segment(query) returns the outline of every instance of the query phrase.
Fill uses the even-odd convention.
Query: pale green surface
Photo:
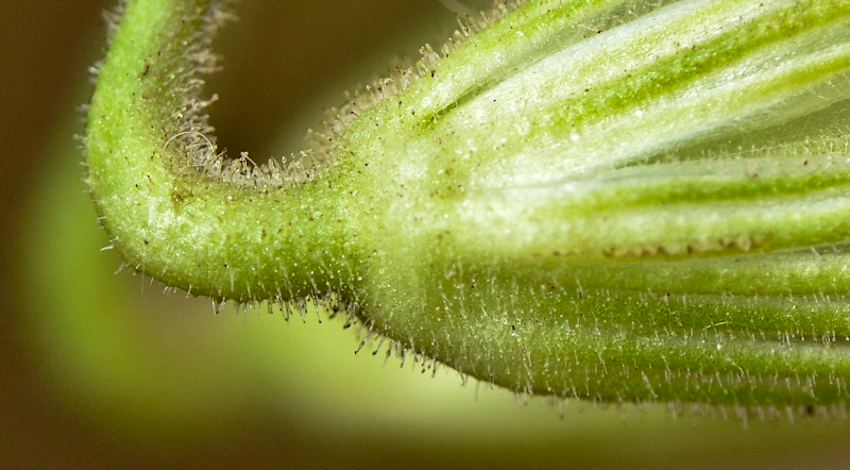
[[[511,392],[471,381],[464,387],[457,373],[443,368],[433,378],[410,361],[401,369],[397,358],[372,357],[370,346],[354,356],[358,343],[354,330],[343,330],[339,319],[318,324],[314,312],[287,325],[279,312],[269,316],[263,307],[238,313],[229,307],[217,316],[204,299],[185,299],[183,294],[161,295],[162,285],[125,272],[112,275],[120,260],[113,254],[99,251],[107,239],[89,218],[94,212],[79,180],[78,152],[72,142],[64,142],[56,152],[56,162],[36,187],[37,203],[29,205],[39,222],[27,235],[25,291],[32,292],[29,336],[36,341],[41,373],[52,389],[56,405],[85,420],[87,427],[105,431],[114,444],[130,448],[204,448],[257,432],[256,428],[273,422],[270,438],[288,445],[276,466],[288,467],[286,454],[314,454],[315,468],[471,468],[515,468],[522,466],[537,468],[678,468],[703,464],[713,468],[751,468],[767,462],[774,468],[792,467],[843,451],[850,425],[846,420],[817,418],[775,422],[752,421],[746,425],[734,417],[735,409],[711,409],[677,418],[663,405],[647,405],[642,408],[594,407],[575,400],[553,405],[544,397],[516,400]]]
[[[220,172],[199,132],[207,132],[191,70],[206,66],[210,30],[199,36],[205,1],[132,1],[103,66],[89,117],[87,144],[90,187],[112,244],[132,266],[171,285],[220,299],[298,301],[306,296],[330,298],[394,341],[397,352],[422,360],[423,353],[478,378],[521,391],[606,401],[665,401],[757,405],[804,411],[845,402],[850,371],[846,255],[848,226],[846,110],[850,1],[683,1],[655,10],[625,2],[528,2],[450,52],[448,59],[420,64],[422,75],[401,92],[369,108],[350,106],[322,151],[310,155],[323,166],[303,172],[256,175],[225,170],[219,182],[188,166],[179,150],[190,152],[190,163]]]
[[[304,454],[312,456],[315,468],[756,468],[842,468],[847,450],[848,423],[842,419],[802,419],[765,423],[715,420],[722,411],[710,408],[709,417],[691,416],[677,419],[662,406],[593,408],[586,403],[566,401],[563,422],[545,397],[536,397],[525,408],[515,402],[512,393],[473,382],[462,388],[457,373],[440,371],[435,379],[418,371],[419,363],[400,371],[396,358],[371,357],[369,347],[355,357],[355,332],[341,330],[341,320],[317,325],[312,310],[304,326],[296,320],[288,327],[278,313],[270,317],[262,307],[244,314],[226,311],[215,317],[207,300],[183,300],[184,294],[161,295],[162,285],[126,273],[111,275],[121,261],[113,253],[97,251],[109,242],[93,222],[94,212],[81,182],[80,153],[70,136],[78,129],[56,133],[63,139],[40,184],[27,211],[39,223],[21,238],[29,249],[25,260],[28,273],[19,289],[30,299],[29,331],[38,344],[39,371],[56,392],[47,410],[77,416],[85,429],[107,437],[104,446],[133,449],[132,460],[145,451],[166,456],[180,448],[180,469],[192,466],[193,449],[207,455],[231,457],[233,444],[252,457],[269,452],[268,440],[280,444],[279,454],[268,454],[268,468],[304,468],[294,463]],[[816,287],[834,278],[828,273],[811,284]],[[786,275],[804,274],[789,261]],[[657,281],[654,274],[641,271],[645,283]],[[89,469],[102,458],[95,452]],[[758,274],[758,263],[749,266]]]

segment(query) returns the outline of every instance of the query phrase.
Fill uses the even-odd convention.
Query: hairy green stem
[[[344,229],[338,221],[345,215],[345,207],[327,185],[292,183],[279,188],[269,183],[249,186],[210,179],[205,169],[216,164],[215,148],[205,135],[211,132],[204,116],[199,114],[206,104],[197,96],[202,82],[196,77],[201,68],[212,69],[215,59],[207,49],[211,34],[224,15],[206,2],[128,2],[123,22],[111,42],[111,53],[99,69],[99,84],[92,102],[87,142],[90,187],[104,226],[112,236],[112,242],[133,267],[195,294],[246,301],[273,298],[294,299],[327,291],[329,279],[321,268],[345,253]],[[230,175],[231,182],[240,175]]]
[[[427,46],[420,64],[363,90],[341,112],[315,150],[292,158],[286,166],[255,167],[245,158],[229,163],[217,155],[205,114],[199,74],[215,67],[208,45],[224,14],[216,2],[181,0],[130,0],[99,72],[86,141],[89,182],[102,223],[129,264],[171,285],[220,300],[297,302],[306,297],[326,299],[397,343],[399,353],[430,357],[475,377],[521,391],[613,401],[655,400],[806,407],[844,403],[850,371],[847,242],[850,235],[850,162],[847,139],[850,56],[850,2],[833,0],[681,0],[664,6],[638,0],[530,1],[493,13],[487,23],[462,30],[438,53]]]

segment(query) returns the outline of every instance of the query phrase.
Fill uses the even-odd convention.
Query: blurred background
[[[105,29],[101,12],[113,6],[111,0],[0,0],[0,199],[0,350],[0,468],[175,468],[395,469],[399,468],[847,468],[850,464],[850,422],[837,416],[741,422],[730,409],[681,414],[660,405],[618,407],[525,398],[472,381],[464,385],[453,370],[421,373],[422,365],[389,357],[374,343],[355,355],[360,336],[322,313],[285,321],[280,311],[227,309],[215,316],[208,301],[179,294],[163,295],[161,285],[125,270],[115,274],[121,260],[99,249],[106,244],[85,191],[80,144],[73,136],[83,133],[82,113],[77,110],[92,93],[87,68],[104,54]],[[210,79],[209,91],[222,95],[211,111],[221,147],[250,152],[255,159],[294,152],[305,145],[301,138],[308,127],[320,127],[323,109],[342,102],[342,92],[384,74],[395,58],[414,57],[423,42],[439,43],[457,24],[455,13],[436,0],[377,0],[342,2],[335,0],[245,0],[236,5],[240,21],[228,24],[216,46],[225,70]],[[476,11],[490,2],[466,0],[463,4]]]

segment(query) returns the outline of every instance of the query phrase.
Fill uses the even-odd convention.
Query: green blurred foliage
[[[1,460],[14,468],[370,468],[695,468],[797,468],[840,466],[850,447],[850,423],[845,419],[811,418],[806,420],[744,423],[734,418],[734,410],[708,409],[677,415],[664,404],[621,408],[523,397],[471,381],[465,385],[452,370],[421,373],[422,364],[384,356],[385,346],[369,344],[355,356],[362,333],[312,310],[302,319],[295,315],[287,324],[279,310],[229,308],[215,316],[207,300],[162,294],[163,286],[125,271],[113,274],[121,261],[112,253],[99,251],[106,244],[81,181],[79,144],[70,137],[82,129],[73,105],[85,101],[85,44],[104,32],[93,22],[49,34],[63,19],[50,17],[46,24],[23,24],[37,19],[26,15],[59,15],[85,2],[41,2],[13,15],[14,6],[2,5],[0,17],[19,28],[5,28],[4,50],[28,37],[47,46],[20,47],[49,75],[49,79],[3,83],[3,194],[4,198],[3,294],[8,310],[0,324],[0,390]],[[436,2],[376,0],[367,4],[332,2],[276,2],[255,0],[237,5],[242,21],[227,26],[221,41],[225,70],[210,86],[223,97],[212,110],[222,143],[231,149],[280,154],[298,149],[299,145],[257,147],[283,134],[289,141],[322,118],[312,111],[335,103],[346,86],[366,79],[356,64],[365,63],[380,74],[392,54],[415,54],[417,42],[434,39],[451,28],[455,18]],[[77,52],[62,46],[75,37]],[[421,24],[437,24],[426,32]]]

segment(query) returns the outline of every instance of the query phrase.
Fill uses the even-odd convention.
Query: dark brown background
[[[380,460],[367,450],[358,455],[327,454],[305,447],[299,438],[265,422],[239,429],[194,446],[142,445],[121,436],[108,435],[82,417],[63,408],[35,370],[35,360],[22,333],[28,315],[50,315],[26,310],[11,277],[20,259],[13,247],[20,246],[19,230],[29,219],[25,203],[39,174],[50,165],[45,149],[57,138],[72,138],[54,132],[82,99],[76,99],[86,66],[99,56],[104,30],[100,12],[113,2],[82,0],[0,0],[0,201],[0,271],[0,468],[355,468],[398,468],[406,460],[389,449]],[[363,61],[389,65],[391,54],[415,54],[414,44],[393,44],[394,39],[439,15],[451,25],[451,16],[435,0],[299,1],[246,0],[237,7],[241,21],[231,25],[217,49],[225,56],[225,71],[216,76],[210,87],[223,97],[212,110],[221,145],[259,155],[283,153],[266,144],[289,118],[309,112],[306,104],[327,89],[335,89],[338,80],[358,80],[357,66]],[[693,455],[692,464],[704,468],[848,468],[849,438],[839,437],[820,446],[776,450],[770,455],[737,455],[722,448],[705,449]],[[419,467],[450,465],[463,449],[444,454],[419,451]],[[479,445],[493,456],[480,462],[491,469],[505,465],[509,461],[500,455],[500,444],[484,442]],[[611,429],[611,438],[584,450],[589,454],[616,451],[617,429]],[[644,458],[640,467],[660,468],[691,460],[683,454],[671,461],[659,454],[651,466]],[[795,426],[801,434],[809,432],[819,423],[778,423],[779,427]],[[569,457],[556,465],[542,457],[549,466],[572,467]],[[418,41],[434,39],[438,32],[420,34]],[[628,454],[607,460],[629,462]]]

